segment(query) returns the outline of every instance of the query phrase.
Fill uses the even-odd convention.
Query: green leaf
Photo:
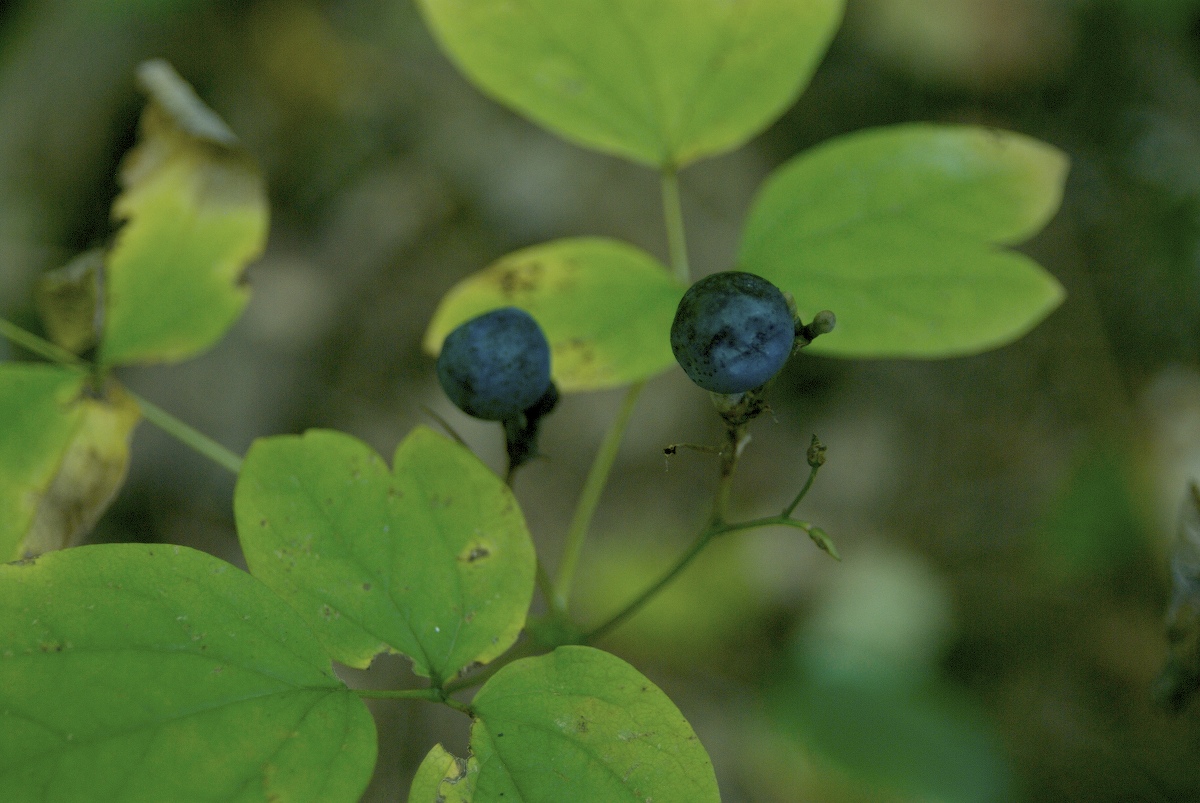
[[[0,363],[0,512],[0,560],[6,561],[72,545],[91,530],[123,483],[129,459],[129,438],[140,417],[137,405],[112,382],[101,399],[85,392],[86,374],[80,369],[42,364]]]
[[[567,646],[543,656],[512,662],[485,684],[471,704],[476,717],[471,734],[472,768],[476,803],[495,800],[548,801],[574,800],[700,803],[720,800],[712,764],[688,722],[664,693],[622,659],[589,647]]]
[[[838,327],[809,347],[816,353],[847,357],[943,357],[975,353],[1016,340],[1059,305],[1065,293],[1057,281],[1027,257],[998,247],[1022,241],[1041,229],[1059,207],[1068,163],[1061,151],[1022,135],[974,127],[913,124],[870,130],[838,138],[790,160],[769,179],[753,206],[743,235],[738,266],[768,279],[793,295],[804,321],[823,308],[837,313]]]
[[[106,262],[105,317],[99,356],[102,365],[181,361],[211,347],[239,317],[250,295],[240,279],[245,265],[263,250],[267,229],[267,205],[263,183],[254,163],[225,124],[197,98],[191,88],[163,61],[144,63],[138,71],[139,82],[152,99],[141,120],[139,145],[127,155],[121,171],[122,191],[113,205],[114,218],[124,223]]]
[[[844,0],[751,0],[735,3],[718,0],[470,0],[419,0],[426,22],[457,67],[486,94],[572,142],[652,166],[681,165],[738,147],[772,123],[803,91],[841,20]]]
[[[518,306],[533,315],[544,330],[552,348],[552,375],[560,391],[575,392],[616,387],[651,377],[675,364],[668,335],[675,310],[685,290],[656,259],[633,246],[603,237],[563,239],[517,251],[461,281],[445,295],[425,334],[424,347],[436,356],[447,334],[460,324],[484,312],[504,306]]]
[[[335,677],[329,657],[297,614],[257,580],[214,557],[176,545],[108,544],[50,553],[32,561],[0,566],[0,799],[11,801],[307,800],[356,801],[370,779],[376,747],[373,719],[361,701]]]
[[[301,436],[281,436],[257,440],[249,451],[234,494],[238,532],[250,570],[292,604],[311,625],[336,660],[351,666],[364,667],[379,653],[389,649],[411,657],[416,672],[440,684],[471,664],[488,662],[510,648],[523,626],[533,591],[536,557],[519,506],[506,485],[464,448],[424,428],[416,428],[397,448],[392,471],[368,445],[339,432],[312,430]]]

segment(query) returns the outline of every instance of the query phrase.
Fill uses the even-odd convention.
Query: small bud
[[[809,536],[818,547],[839,562],[841,558],[832,540],[821,528],[814,526],[808,530]]]
[[[823,465],[825,461],[825,456],[826,448],[818,439],[815,434],[807,451],[807,458],[808,464],[811,468],[816,469]]]
[[[824,310],[817,313],[811,323],[807,325],[811,338],[832,332],[836,325],[836,317],[832,311]]]
[[[797,318],[796,323],[796,331],[793,346],[793,354],[808,345],[819,336],[830,332],[836,327],[836,316],[827,309],[817,313],[811,323],[803,326]]]

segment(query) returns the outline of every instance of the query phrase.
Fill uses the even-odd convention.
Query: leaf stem
[[[745,441],[746,425],[729,423],[726,431],[727,443],[721,451],[721,475],[709,521],[690,548],[655,582],[609,619],[586,633],[583,638],[584,643],[594,643],[633,616],[692,563],[695,559],[714,538],[730,533],[770,526],[786,526],[803,530],[818,547],[837,560],[841,560],[835,545],[823,530],[809,522],[791,518],[792,513],[812,486],[823,459],[823,449],[815,437],[809,453],[810,473],[804,485],[791,502],[779,515],[764,517],[733,523],[725,522],[726,510],[734,473]]]
[[[85,361],[77,355],[14,324],[0,317],[0,335],[30,352],[50,361],[66,365],[77,366],[85,365]]]
[[[125,392],[138,403],[144,417],[153,424],[194,450],[235,474],[240,473],[242,458],[230,450],[129,389],[125,387]],[[65,365],[78,366],[90,365],[85,360],[55,344],[29,332],[0,317],[0,335],[31,352],[48,360]]]
[[[684,284],[690,284],[690,274],[677,171],[674,166],[666,165],[661,169],[661,188],[664,216],[667,233],[670,262],[675,277]]]
[[[727,424],[726,433],[726,443],[719,453],[721,458],[720,475],[710,516],[710,526],[718,527],[724,524],[734,475],[746,437],[746,424]]]
[[[585,634],[584,642],[590,644],[595,642],[630,618],[687,568],[715,536],[723,532],[718,528],[711,525],[704,529],[693,544],[676,562],[671,568],[620,611],[609,619]]]
[[[567,613],[574,577],[591,521],[599,502],[633,411],[639,396],[645,385],[645,381],[639,381],[629,386],[616,417],[610,426],[592,463],[566,536],[563,556],[559,566],[551,604],[560,613]]]
[[[820,465],[810,465],[810,472],[806,482],[789,505],[783,510],[782,517],[789,517],[806,495],[811,488],[819,471]]]
[[[535,578],[537,587],[545,600],[547,605],[554,605],[555,596],[554,585],[545,568],[540,558],[536,560]]]
[[[537,654],[539,648],[527,635],[525,640],[494,661],[481,671],[468,677],[462,677],[443,685],[442,691],[447,695],[483,684],[502,669],[517,660]]]
[[[423,689],[393,690],[350,689],[354,694],[361,698],[372,699],[408,699],[425,700],[435,702],[443,702],[443,693],[435,688],[427,688]]]
[[[144,417],[150,422],[185,445],[236,475],[240,472],[244,460],[238,455],[197,430],[186,424],[171,414],[130,390],[125,390],[138,404]]]

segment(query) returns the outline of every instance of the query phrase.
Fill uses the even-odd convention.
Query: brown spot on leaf
[[[541,262],[533,260],[523,262],[517,261],[504,263],[498,266],[496,281],[501,295],[507,300],[512,301],[518,296],[532,293],[538,290],[542,283],[545,269]]]

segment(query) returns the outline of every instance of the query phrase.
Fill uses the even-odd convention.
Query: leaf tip
[[[138,86],[154,101],[159,104],[180,127],[193,136],[228,146],[235,146],[238,142],[237,137],[218,115],[206,106],[191,87],[165,59],[157,58],[143,62],[138,66],[136,74]]]

